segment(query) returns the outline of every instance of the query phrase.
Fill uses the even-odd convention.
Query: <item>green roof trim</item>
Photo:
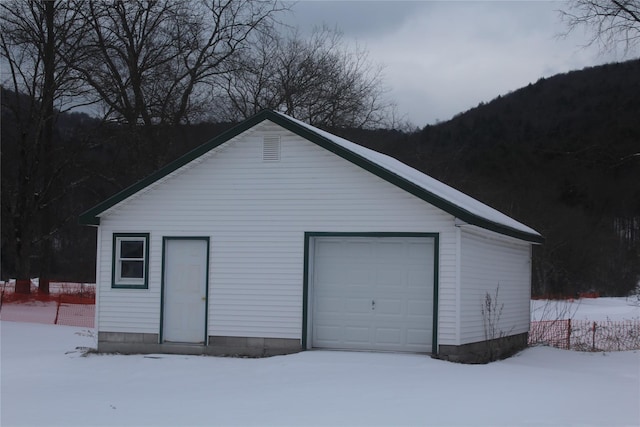
[[[105,211],[206,153],[264,121],[268,120],[300,136],[357,165],[396,186],[440,209],[469,224],[501,234],[534,243],[543,243],[544,238],[538,234],[516,229],[490,220],[482,216],[468,211],[456,204],[432,193],[413,182],[390,171],[371,160],[345,148],[330,139],[295,121],[284,115],[268,110],[264,110],[215,138],[208,141],[145,178],[118,193],[80,215],[80,223],[86,225],[100,225],[99,215]]]

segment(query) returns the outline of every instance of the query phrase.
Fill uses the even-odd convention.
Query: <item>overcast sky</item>
[[[557,36],[566,30],[557,11],[564,6],[562,1],[355,1],[302,0],[294,5],[290,22],[304,31],[324,24],[341,29],[346,42],[357,43],[367,49],[371,60],[384,66],[385,81],[390,90],[389,97],[398,104],[398,113],[418,127],[449,119],[454,115],[522,87],[543,77],[613,61],[615,56],[601,54],[597,47],[584,48],[587,38],[583,32],[577,32],[564,39]]]

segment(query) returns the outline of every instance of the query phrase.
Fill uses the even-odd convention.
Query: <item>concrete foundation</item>
[[[446,345],[440,345],[438,355],[433,357],[445,360],[462,363],[475,364],[489,363],[489,362],[506,358],[527,347],[528,343],[528,332],[487,341],[483,341],[466,344],[458,346]]]
[[[144,354],[179,354],[202,355],[248,357],[264,357],[296,353],[302,350],[301,341],[296,339],[243,337],[209,336],[208,345],[176,343],[159,343],[159,334],[110,332],[98,332],[98,353]],[[458,346],[448,345],[439,345],[439,354],[433,357],[454,362],[473,364],[486,363],[508,357],[527,347],[528,339],[528,333],[524,333],[497,339],[466,344]]]
[[[159,342],[159,334],[111,332],[98,332],[98,353],[144,354],[158,353],[173,354],[212,355],[221,356],[260,357],[296,353],[302,350],[300,340],[294,339],[210,336],[208,345],[194,344]]]
[[[219,336],[209,336],[209,344],[210,354],[217,355],[224,355],[260,357],[297,353],[302,351],[301,340],[295,339],[271,338],[235,337]]]

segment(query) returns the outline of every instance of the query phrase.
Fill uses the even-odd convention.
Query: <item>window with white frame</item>
[[[148,288],[148,275],[149,233],[115,233],[113,236],[113,272],[112,287],[117,288]]]

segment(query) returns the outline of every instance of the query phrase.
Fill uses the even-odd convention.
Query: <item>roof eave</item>
[[[351,151],[316,133],[294,122],[279,114],[275,114],[275,118],[269,118],[276,123],[304,138],[313,142],[372,173],[401,188],[415,196],[470,224],[498,233],[536,244],[541,244],[545,241],[541,235],[520,230],[500,224],[494,222],[472,213],[430,192],[408,180]]]
[[[327,138],[306,127],[299,124],[282,115],[269,110],[264,110],[196,148],[152,174],[121,191],[80,215],[79,222],[84,225],[100,226],[100,214],[211,150],[267,119],[347,160],[399,187],[419,198],[470,224],[525,241],[541,244],[545,241],[541,235],[530,233],[499,224],[472,213],[418,186],[412,182],[382,167],[376,163],[339,145]]]

